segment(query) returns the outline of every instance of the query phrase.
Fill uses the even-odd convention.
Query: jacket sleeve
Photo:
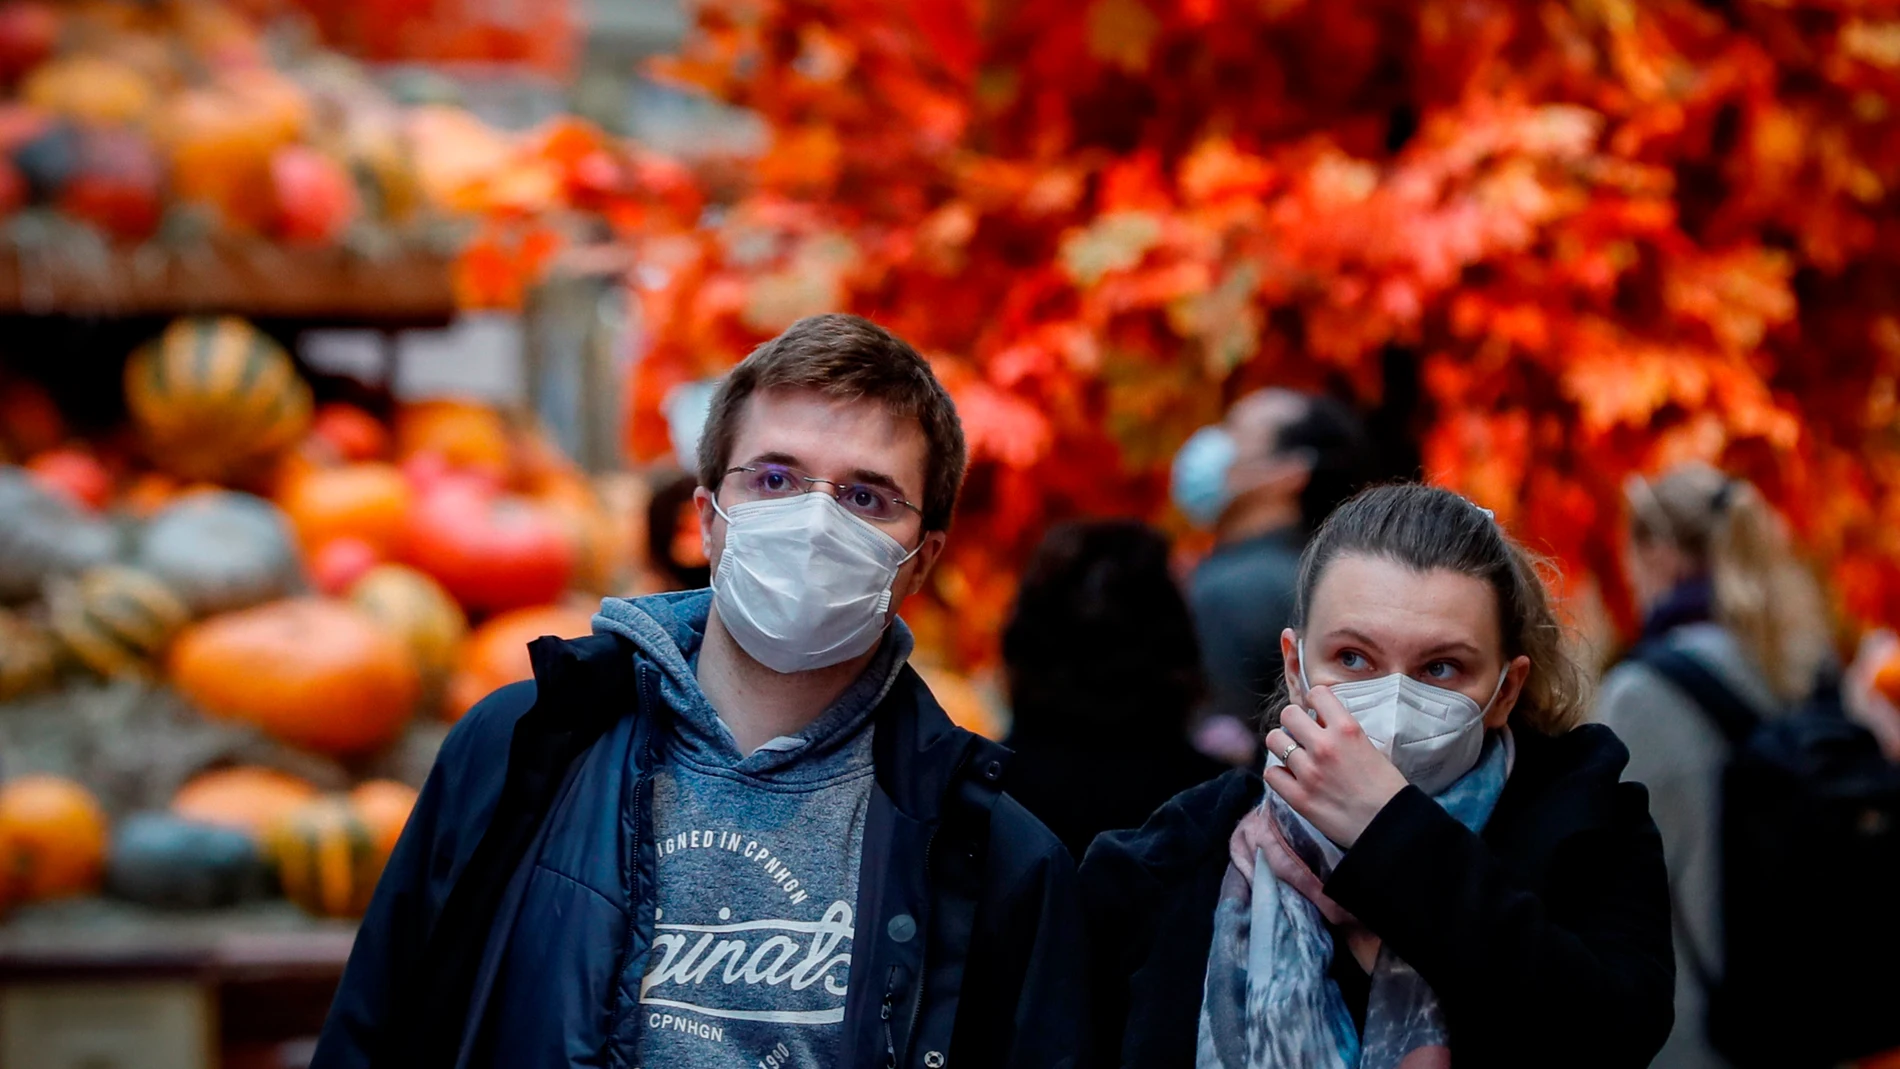
[[[1648,1065],[1672,1027],[1674,974],[1667,889],[1661,846],[1640,785],[1618,785],[1614,827],[1575,841],[1562,865],[1573,876],[1562,921],[1539,896],[1523,889],[1486,844],[1417,788],[1408,788],[1387,805],[1336,869],[1325,892],[1375,932],[1424,977],[1442,1001],[1454,1032],[1478,1036],[1480,1045],[1515,1044],[1519,1055],[1535,1050],[1537,1064],[1638,1069]]]
[[[467,859],[498,797],[512,723],[531,700],[532,685],[518,684],[491,695],[465,716],[445,741],[371,899],[310,1064],[311,1069],[368,1069],[387,1046],[389,1024],[398,995],[427,980],[420,976],[424,948],[459,868]]]
[[[951,1063],[990,1069],[1074,1069],[1087,1034],[1084,938],[1079,886],[1072,857],[1060,841],[1006,794],[994,812],[984,894],[975,915],[976,933],[961,985]]]
[[[1044,856],[1040,880],[1023,900],[1024,912],[1033,915],[1034,936],[1027,953],[1013,1021],[1013,1033],[1006,1065],[1014,1069],[1063,1069],[1081,1064],[1080,1056],[1088,1037],[1088,999],[1083,977],[1086,949],[1079,885],[1072,856],[1059,842]]]

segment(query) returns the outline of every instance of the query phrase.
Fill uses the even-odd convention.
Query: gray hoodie
[[[652,785],[657,882],[654,948],[645,961],[645,975],[621,977],[641,992],[641,1038],[632,1065],[712,1069],[838,1065],[865,820],[874,779],[871,714],[895,681],[914,644],[908,628],[896,620],[864,674],[806,729],[744,755],[696,682],[696,664],[712,601],[711,591],[701,590],[632,600],[607,598],[594,621],[595,631],[620,634],[635,643],[662,671],[660,699],[674,714]]]
[[[1731,750],[1725,738],[1689,695],[1646,665],[1626,661],[1606,675],[1597,699],[1596,718],[1616,732],[1631,752],[1624,779],[1643,783],[1650,793],[1650,810],[1663,836],[1676,932],[1676,1020],[1672,1035],[1652,1065],[1657,1069],[1726,1069],[1728,1063],[1711,1047],[1705,1028],[1708,994],[1701,980],[1704,971],[1720,975],[1720,911],[1719,802],[1721,773]],[[1712,671],[1763,718],[1777,716],[1784,708],[1732,634],[1712,623],[1696,623],[1669,630],[1666,642]]]

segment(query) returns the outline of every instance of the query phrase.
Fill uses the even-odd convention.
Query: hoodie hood
[[[869,746],[851,746],[897,678],[915,646],[913,636],[901,619],[894,619],[865,671],[832,705],[801,732],[769,741],[749,756],[741,753],[735,738],[706,697],[697,680],[696,665],[713,602],[710,588],[630,599],[606,598],[592,623],[596,634],[617,634],[631,641],[661,672],[660,697],[673,713],[671,731],[676,758],[788,784],[825,780],[871,759]]]

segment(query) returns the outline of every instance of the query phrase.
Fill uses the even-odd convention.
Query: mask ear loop
[[[1500,672],[1498,681],[1490,698],[1485,704],[1480,714],[1480,719],[1486,717],[1500,695],[1504,684],[1508,678],[1510,667],[1508,663]]]

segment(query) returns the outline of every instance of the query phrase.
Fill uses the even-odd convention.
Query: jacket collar
[[[954,725],[913,668],[904,666],[875,714],[873,747],[878,786],[904,816],[926,823],[936,820],[953,785],[966,770],[993,786],[1000,785],[1011,752],[1006,747]]]
[[[900,812],[925,824],[938,819],[950,790],[966,771],[993,786],[1000,785],[1011,752],[1001,745],[954,725],[913,668],[905,665],[875,711],[873,746],[877,783]],[[618,717],[639,706],[635,700],[637,647],[620,634],[602,633],[576,639],[541,638],[529,646],[539,699],[518,730],[554,733],[577,730],[600,735]]]

